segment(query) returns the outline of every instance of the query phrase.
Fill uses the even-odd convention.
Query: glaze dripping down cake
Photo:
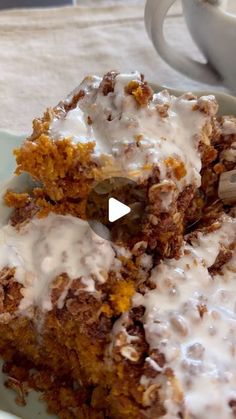
[[[36,182],[32,189],[21,192],[10,190],[4,196],[6,205],[12,209],[9,222],[0,228],[0,354],[4,361],[3,372],[8,375],[6,385],[17,392],[17,402],[25,405],[29,389],[40,391],[49,411],[64,419],[157,419],[197,419],[234,418],[236,414],[236,380],[235,357],[236,314],[235,283],[236,262],[235,245],[236,228],[235,209],[219,200],[217,192],[220,173],[235,168],[236,156],[236,119],[232,116],[217,116],[218,105],[214,96],[196,97],[189,93],[175,98],[167,90],[155,94],[139,72],[124,74],[111,72],[102,77],[88,76],[75,91],[53,109],[48,109],[42,119],[33,120],[33,134],[15,151],[17,176],[25,172]],[[90,228],[86,207],[89,194],[98,183],[112,177],[125,177],[135,182],[145,201],[138,229],[130,237],[124,228],[117,240],[115,228],[100,224],[101,237]],[[116,195],[123,203],[131,191],[117,187]]]

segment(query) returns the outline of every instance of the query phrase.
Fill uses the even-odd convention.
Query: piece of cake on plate
[[[132,244],[142,240],[147,241],[148,250],[153,251],[159,256],[172,257],[177,256],[182,242],[186,211],[191,205],[194,196],[201,184],[200,172],[203,166],[208,165],[215,159],[217,152],[211,144],[214,133],[214,116],[217,112],[218,106],[213,96],[197,98],[190,94],[176,98],[166,91],[155,94],[140,73],[122,74],[111,72],[102,77],[88,76],[74,92],[63,102],[46,112],[43,118],[34,120],[32,134],[15,153],[17,162],[17,174],[26,171],[43,186],[35,190],[34,201],[40,208],[42,215],[52,211],[62,214],[70,214],[86,219],[86,201],[90,191],[97,182],[116,176],[131,179],[138,183],[146,198],[145,207],[138,237],[131,237]]]
[[[33,122],[33,134],[15,151],[18,175],[25,171],[36,181],[35,187],[22,193],[9,190],[5,196],[6,205],[13,208],[8,224],[0,229],[0,354],[5,361],[3,371],[8,374],[7,385],[17,391],[17,402],[25,405],[29,389],[41,391],[50,411],[63,419],[152,419],[160,417],[167,419],[234,418],[236,398],[235,341],[236,326],[235,303],[235,239],[236,223],[232,206],[224,206],[217,196],[219,174],[235,167],[236,124],[234,117],[216,117],[218,104],[213,96],[197,98],[190,93],[176,98],[165,91],[155,94],[140,73],[122,74],[111,72],[102,77],[90,76],[64,101]],[[89,195],[99,182],[114,177],[123,177],[136,182],[136,189],[146,199],[138,229],[130,237],[122,233],[116,241],[115,229],[100,225],[101,238],[90,228],[86,206]],[[130,190],[118,188],[116,196],[124,202]]]

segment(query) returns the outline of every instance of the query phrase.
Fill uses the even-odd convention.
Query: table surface
[[[0,11],[0,49],[1,55],[0,78],[0,103],[1,107],[0,130],[2,129],[17,133],[29,133],[31,129],[31,122],[34,117],[40,116],[47,107],[54,105],[68,94],[88,73],[103,74],[107,71],[113,69],[123,72],[138,70],[145,74],[146,79],[164,86],[175,88],[186,91],[205,90],[213,92],[219,88],[194,81],[177,72],[165,63],[156,52],[146,33],[144,23],[144,10],[145,0],[76,0],[77,7],[63,6],[62,2],[73,0],[0,0],[0,6],[16,2],[26,5],[26,1],[32,5],[41,2],[60,2],[62,7],[46,8],[33,8],[5,9]],[[190,56],[198,60],[203,59],[197,47],[194,43],[187,29],[181,10],[181,2],[177,0],[171,9],[165,22],[166,38],[176,50],[184,51]],[[236,0],[230,0],[230,6],[236,13]],[[226,90],[222,85],[219,90]]]
[[[83,4],[87,6],[92,5],[100,6],[105,5],[124,4],[128,5],[137,4],[144,4],[146,0],[4,0],[0,2],[0,9],[15,8],[22,8],[29,7],[33,8],[38,7],[63,6],[64,5]],[[229,9],[236,11],[236,0],[228,0],[229,5]],[[176,0],[177,8],[182,0]]]

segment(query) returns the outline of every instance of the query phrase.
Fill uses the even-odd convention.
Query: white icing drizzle
[[[22,291],[23,295],[19,309],[25,312],[33,306],[37,306],[44,310],[52,310],[51,297],[51,285],[55,277],[63,273],[68,274],[70,280],[81,278],[86,290],[90,292],[96,291],[96,281],[105,282],[108,272],[112,267],[116,268],[116,262],[120,262],[115,257],[115,252],[110,242],[97,236],[90,228],[88,223],[75,217],[68,215],[64,216],[51,213],[48,217],[41,219],[35,218],[25,225],[19,230],[9,225],[2,227],[0,231],[0,270],[5,267],[15,267],[15,279],[24,286]],[[68,289],[68,287],[59,302],[60,308],[63,306]]]
[[[231,145],[231,147],[225,150],[220,154],[220,158],[221,160],[225,160],[231,162],[236,162],[236,142],[233,142]]]
[[[134,73],[117,75],[115,80],[114,91],[105,96],[99,86],[100,78],[89,76],[76,91],[82,88],[85,92],[84,98],[79,101],[76,108],[68,112],[64,118],[54,119],[51,125],[51,134],[54,139],[66,137],[71,137],[74,142],[96,141],[94,158],[98,161],[101,155],[105,155],[111,157],[111,164],[118,175],[122,174],[128,177],[147,177],[150,173],[152,165],[157,166],[160,171],[161,181],[167,178],[167,169],[165,161],[169,156],[184,163],[186,170],[186,175],[180,181],[174,180],[181,191],[188,184],[200,185],[201,160],[198,151],[198,147],[202,129],[210,117],[202,112],[192,109],[197,102],[195,99],[189,100],[185,97],[176,98],[163,92],[154,95],[149,104],[144,107],[138,106],[134,98],[125,92],[125,88],[131,80],[141,81],[141,76],[139,72]],[[169,106],[167,117],[161,117],[156,107],[164,103]],[[214,97],[210,96],[203,100],[214,101]],[[92,125],[88,125],[88,116],[92,121]]]
[[[173,371],[183,394],[183,400],[177,403],[175,389],[167,378],[164,388],[165,407],[167,411],[164,419],[176,419],[180,411],[185,411],[188,418],[199,419],[233,418],[233,413],[229,405],[230,400],[236,400],[236,250],[230,261],[223,266],[223,275],[210,276],[208,269],[214,263],[222,245],[227,247],[235,240],[236,226],[236,220],[225,215],[221,228],[208,234],[198,233],[193,243],[183,245],[183,256],[178,260],[165,260],[152,271],[151,279],[156,285],[156,289],[148,291],[145,295],[136,294],[133,299],[133,305],[142,305],[146,307],[144,322],[146,339],[152,349],[157,349],[165,355],[166,361],[165,367],[170,367]],[[154,379],[142,378],[141,382],[147,384],[159,382],[161,375]],[[201,317],[197,306],[202,304],[207,306],[207,312]]]
[[[235,135],[236,133],[236,118],[225,118],[222,125],[222,134],[225,135]]]
[[[121,331],[124,337],[125,335],[126,343],[128,343],[129,344],[135,341],[139,340],[140,339],[136,336],[130,335],[126,330],[125,325],[127,324],[128,318],[128,314],[129,313],[125,312],[120,317],[114,324],[112,331],[112,338],[116,338],[116,345],[119,345],[119,337],[117,340],[117,337]],[[112,339],[110,347],[110,355],[112,352],[114,340],[114,339]]]

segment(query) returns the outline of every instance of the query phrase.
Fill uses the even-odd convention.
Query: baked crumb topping
[[[146,81],[142,81],[142,76],[138,72],[131,74],[113,74],[111,91],[106,90],[104,95],[104,81],[98,82],[97,77],[84,79],[79,90],[84,89],[85,93],[77,105],[62,118],[56,115],[50,124],[49,133],[56,140],[67,137],[71,138],[75,144],[79,142],[83,143],[94,142],[95,146],[93,158],[100,166],[104,166],[103,157],[109,157],[108,165],[120,175],[133,178],[145,178],[149,176],[153,166],[158,167],[160,175],[160,180],[173,177],[180,189],[192,182],[199,187],[201,163],[198,148],[200,144],[204,143],[203,134],[204,127],[209,123],[210,119],[217,111],[217,105],[213,96],[197,99],[198,98],[184,96],[177,98],[169,95],[166,91],[154,95]],[[162,114],[161,106],[169,109],[164,118]],[[172,160],[172,164],[167,163]]]
[[[235,399],[236,395],[235,390],[236,381],[235,368],[235,347],[236,319],[235,280],[236,255],[234,249],[235,244],[236,220],[226,216],[220,220],[220,225],[216,230],[205,234],[199,231],[189,243],[185,243],[182,249],[182,254],[179,260],[162,261],[152,272],[151,280],[156,285],[155,289],[147,292],[143,295],[136,293],[133,299],[134,306],[145,306],[144,325],[146,339],[149,344],[149,350],[156,350],[163,355],[165,362],[162,367],[152,358],[152,368],[164,374],[167,368],[171,368],[175,380],[169,380],[167,375],[162,389],[166,411],[166,418],[178,417],[179,412],[193,418],[207,417],[212,419],[218,416],[224,418],[231,417],[232,411],[229,404],[231,399]],[[155,384],[160,385],[163,378],[160,374],[154,378],[143,375],[141,381],[146,389]],[[221,253],[221,260],[215,272],[211,270]],[[225,251],[222,255],[222,249],[229,249],[230,258]]]

